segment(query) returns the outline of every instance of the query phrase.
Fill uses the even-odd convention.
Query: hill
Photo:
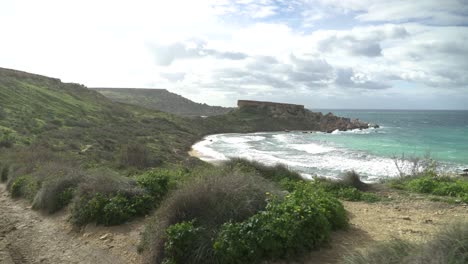
[[[117,102],[139,105],[148,108],[184,116],[206,116],[221,115],[233,110],[233,108],[229,108],[198,103],[192,101],[177,94],[172,93],[165,89],[153,89],[105,88],[90,88]]]
[[[186,151],[203,133],[200,126],[190,120],[166,113],[135,106],[116,103],[97,92],[89,89],[82,85],[71,83],[63,83],[58,79],[7,69],[0,68],[0,145],[8,147],[14,144],[23,146],[34,144],[44,146],[55,151],[75,154],[80,153],[80,159],[97,162],[111,162],[115,160],[115,156],[129,145],[144,145],[149,155],[150,163],[174,160],[178,160],[186,156]]]

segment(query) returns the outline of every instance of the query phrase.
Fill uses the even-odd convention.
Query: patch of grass
[[[440,230],[431,240],[423,244],[414,244],[400,240],[394,240],[387,242],[378,243],[366,249],[346,254],[341,262],[344,264],[366,264],[370,263],[395,264],[411,264],[415,263],[436,264],[444,263],[457,264],[461,264],[468,263],[468,223],[464,222],[453,223]]]
[[[153,263],[161,263],[167,256],[164,250],[164,244],[168,241],[164,231],[171,226],[180,223],[195,220],[196,228],[202,228],[198,238],[186,253],[191,256],[183,263],[216,263],[213,247],[213,241],[220,227],[225,223],[230,221],[237,222],[245,220],[259,211],[264,209],[267,203],[267,192],[281,194],[276,186],[255,174],[248,174],[226,168],[207,167],[195,172],[193,178],[185,182],[165,199],[145,230],[140,250],[144,250],[146,261]]]
[[[388,184],[394,188],[405,190],[412,192],[442,196],[446,196],[458,199],[462,202],[468,203],[468,181],[460,177],[439,176],[429,175],[420,175],[422,176],[410,177],[406,177],[390,180]]]

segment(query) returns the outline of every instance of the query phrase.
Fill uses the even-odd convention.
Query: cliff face
[[[260,131],[291,130],[311,130],[316,131],[331,132],[338,129],[342,131],[356,129],[364,129],[369,128],[370,124],[356,120],[352,120],[348,118],[338,117],[330,113],[325,115],[319,112],[313,112],[305,109],[303,105],[290,104],[258,101],[238,100],[238,109],[233,114],[237,115],[238,119],[248,123]]]

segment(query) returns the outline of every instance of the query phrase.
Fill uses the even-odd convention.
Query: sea
[[[300,173],[306,178],[317,176],[322,177],[339,178],[343,176],[346,171],[355,170],[365,182],[374,182],[384,178],[399,176],[400,172],[408,173],[414,168],[415,160],[433,160],[437,170],[452,173],[461,173],[463,169],[468,168],[468,111],[436,110],[322,110],[314,110],[325,113],[330,112],[338,116],[353,118],[380,125],[380,128],[372,129],[344,131],[335,131],[331,133],[294,131],[288,132],[265,132],[241,134],[237,133],[209,135],[192,147],[203,160],[210,162],[225,161],[234,158],[243,158],[260,162],[268,165],[283,164]]]

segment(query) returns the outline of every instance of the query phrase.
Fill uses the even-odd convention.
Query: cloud
[[[249,55],[239,52],[230,52],[220,51],[213,49],[206,48],[206,42],[199,40],[193,40],[185,43],[179,42],[167,45],[151,45],[151,50],[154,54],[155,62],[159,65],[164,66],[168,66],[172,64],[174,60],[181,59],[191,59],[212,56],[219,59],[240,60],[246,59]]]

